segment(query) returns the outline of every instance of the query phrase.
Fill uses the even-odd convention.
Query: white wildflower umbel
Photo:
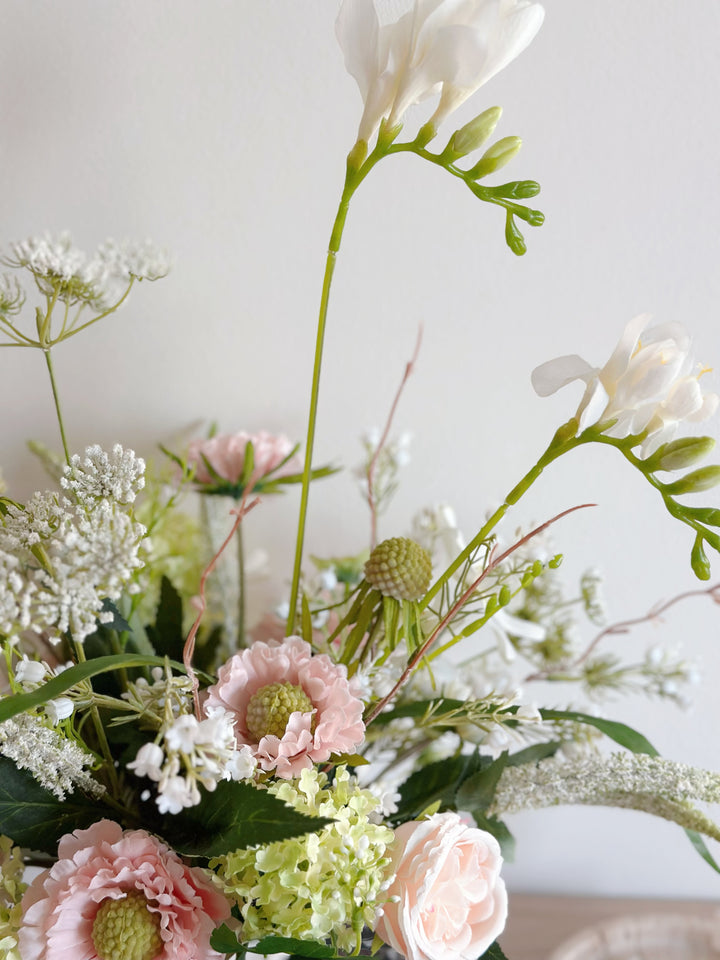
[[[67,739],[58,732],[46,726],[40,717],[24,713],[0,723],[0,754],[14,761],[18,768],[27,769],[38,782],[62,801],[78,788],[91,796],[100,797],[105,789],[87,771],[95,765],[95,757],[73,741]]]
[[[97,621],[104,622],[113,618],[104,608],[104,600],[117,600],[123,591],[134,592],[134,574],[144,564],[139,554],[146,529],[133,519],[129,506],[143,482],[144,462],[118,445],[109,456],[98,447],[89,447],[83,462],[76,456],[61,480],[72,500],[53,492],[36,493],[24,508],[10,504],[0,522],[0,631],[6,633],[29,629],[48,632],[50,641],[57,642],[68,629],[76,641],[81,641],[95,630]]]
[[[506,66],[529,45],[542,24],[544,12],[540,4],[526,0],[468,0],[461,4],[448,0],[415,0],[411,9],[395,22],[381,26],[372,0],[344,0],[336,24],[336,33],[344,55],[347,68],[358,84],[365,106],[357,138],[368,142],[384,118],[390,128],[400,123],[408,107],[440,90],[440,100],[430,122],[434,129],[480,87]]]

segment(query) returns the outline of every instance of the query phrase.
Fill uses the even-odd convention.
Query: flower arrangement
[[[411,154],[462,181],[476,198],[504,211],[506,245],[518,256],[527,250],[519,222],[539,228],[544,215],[525,204],[540,192],[536,181],[485,182],[518,155],[520,139],[507,136],[489,145],[502,111],[489,107],[436,148],[441,123],[530,43],[542,24],[544,10],[532,0],[418,0],[397,21],[381,25],[371,0],[343,0],[337,23],[338,40],[365,103],[328,249],[304,451],[284,436],[242,431],[194,439],[185,449],[163,449],[164,465],[152,468],[122,445],[73,453],[64,421],[52,350],[120,308],[136,285],[166,276],[168,258],[152,245],[105,244],[88,257],[64,234],[11,244],[0,283],[1,346],[43,352],[59,426],[62,456],[36,447],[55,485],[22,503],[0,495],[0,626],[5,672],[0,719],[0,948],[9,960],[183,960],[285,953],[297,958],[331,958],[396,950],[408,960],[499,960],[508,904],[501,866],[514,850],[506,817],[521,809],[565,803],[597,803],[646,811],[678,823],[713,869],[720,871],[702,837],[720,838],[720,830],[698,804],[720,801],[720,775],[662,759],[641,733],[593,712],[539,707],[525,691],[535,680],[574,682],[598,700],[605,692],[635,690],[681,702],[691,666],[652,648],[638,665],[605,654],[601,641],[632,624],[604,625],[596,573],[584,575],[575,601],[564,595],[547,531],[578,505],[503,542],[497,527],[545,469],[564,454],[591,443],[612,447],[654,489],[672,518],[689,528],[691,568],[702,581],[710,580],[709,551],[720,550],[720,510],[684,502],[720,482],[720,466],[703,463],[714,442],[684,429],[713,415],[719,398],[706,390],[686,332],[678,325],[652,326],[645,316],[630,321],[606,364],[595,367],[575,354],[547,362],[533,372],[533,386],[543,397],[578,379],[586,385],[579,407],[555,432],[547,448],[470,539],[463,537],[450,506],[431,506],[417,515],[411,531],[380,540],[378,518],[397,487],[408,444],[391,436],[395,409],[414,364],[410,361],[383,431],[364,439],[364,463],[355,471],[372,520],[368,549],[358,555],[307,558],[303,543],[310,492],[335,469],[312,462],[322,357],[332,277],[352,196],[381,159],[399,153]],[[289,597],[255,626],[248,624],[249,565],[242,539],[243,519],[270,495],[297,486],[301,495]],[[407,109],[427,97],[437,97],[435,109],[418,130],[408,132]],[[579,644],[571,627],[576,612],[597,628],[592,641]],[[719,601],[717,586],[700,591]]]

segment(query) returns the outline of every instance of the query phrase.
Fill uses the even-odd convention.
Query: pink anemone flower
[[[242,431],[234,434],[218,434],[208,439],[192,441],[188,451],[188,462],[196,464],[195,480],[200,483],[215,483],[217,476],[230,483],[238,483],[244,471],[246,446],[250,441],[253,445],[254,463],[254,471],[258,480],[277,469],[276,478],[297,472],[300,468],[297,460],[293,457],[279,468],[293,450],[293,443],[284,435],[274,435],[264,431],[256,433],[247,433]],[[214,473],[214,477],[208,467],[208,463]]]
[[[100,960],[119,953],[115,942],[118,920],[112,916],[122,910],[126,928],[132,930],[133,949],[148,951],[154,960],[220,960],[221,956],[209,946],[212,929],[230,917],[230,905],[203,869],[187,867],[171,849],[143,830],[125,831],[116,823],[102,819],[87,829],[65,835],[59,842],[57,863],[36,877],[22,899],[23,923],[18,939],[23,960]]]
[[[289,637],[282,641],[256,641],[251,647],[236,654],[219,669],[217,683],[209,688],[206,708],[221,706],[236,716],[236,737],[239,745],[250,745],[261,768],[287,779],[298,776],[302,770],[329,759],[332,754],[352,752],[363,742],[365,727],[362,717],[364,704],[354,683],[348,680],[346,666],[334,663],[327,654],[313,656],[310,645],[298,637]]]

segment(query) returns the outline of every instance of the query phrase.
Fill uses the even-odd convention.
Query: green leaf
[[[153,647],[158,655],[166,656],[181,659],[185,640],[183,628],[183,614],[181,597],[169,579],[163,575],[161,582],[160,597],[157,610],[155,623],[147,628],[147,633]]]
[[[56,855],[58,842],[64,834],[86,827],[105,816],[114,818],[114,814],[104,807],[101,800],[90,799],[77,792],[61,801],[51,792],[45,788],[26,770],[19,770],[14,762],[4,757],[0,757],[0,833],[9,837],[20,846]]]
[[[718,873],[720,873],[720,867],[712,856],[701,834],[694,830],[686,829],[685,832],[691,843],[701,857]]]
[[[210,937],[210,947],[222,955],[243,955],[247,952],[248,947],[240,943],[234,933],[226,924],[222,924],[221,926],[213,930]]]
[[[507,862],[513,862],[515,855],[515,838],[505,823],[500,819],[493,817],[483,817],[483,815],[472,813],[478,828],[486,831],[493,835],[498,841],[500,845],[503,858]]]
[[[102,604],[102,611],[105,613],[111,613],[113,619],[102,623],[103,627],[114,630],[118,632],[131,632],[131,626],[122,615],[114,603],[105,597]]]
[[[496,940],[478,960],[508,960]]]
[[[464,781],[490,762],[488,757],[483,758],[477,752],[471,755],[461,755],[428,764],[414,772],[400,787],[401,798],[397,810],[392,819],[399,822],[414,818],[430,805],[439,801],[443,807],[454,807],[457,792]]]
[[[486,767],[464,780],[456,794],[456,808],[469,811],[474,816],[476,811],[482,815],[491,804],[494,797],[498,782],[508,762],[508,754],[506,750]]]
[[[530,746],[509,756],[507,762],[507,766],[519,766],[525,764],[539,761],[555,754],[562,745],[562,741],[548,741]]]
[[[294,958],[301,958],[309,960],[345,960],[336,955],[332,947],[324,943],[277,936],[269,936],[253,943],[241,943],[227,924],[223,924],[213,931],[210,938],[210,945],[213,949],[222,954],[239,955],[243,956],[249,951],[253,953],[266,956],[281,953],[289,953]]]
[[[540,713],[545,720],[568,720],[592,726],[625,748],[637,753],[643,753],[652,756],[659,756],[658,752],[653,746],[641,733],[622,723],[574,711],[570,711],[547,709],[541,709]]]
[[[165,819],[161,834],[171,839],[174,847],[183,855],[207,857],[220,856],[236,849],[266,844],[319,830],[332,821],[325,818],[307,816],[296,811],[266,791],[242,782],[221,781],[213,792],[202,791],[202,801],[200,805]]]
[[[0,723],[20,713],[42,705],[48,701],[59,696],[78,683],[99,674],[124,668],[148,666],[166,666],[166,658],[133,654],[120,654],[99,657],[76,665],[67,669],[34,691],[0,698]],[[180,663],[170,661],[172,667],[185,674],[185,667]]]
[[[254,447],[252,441],[248,440],[245,446],[244,453],[242,473],[238,481],[239,485],[244,489],[248,482],[253,472],[255,460],[254,451]]]

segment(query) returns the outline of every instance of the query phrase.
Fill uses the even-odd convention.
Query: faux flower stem
[[[49,375],[55,407],[65,458],[68,465],[70,464],[70,455],[63,420],[60,401],[55,377],[50,348],[46,346],[43,350]]]
[[[572,420],[557,431],[549,446],[536,463],[510,492],[502,503],[474,537],[430,588],[419,604],[421,609],[427,608],[433,599],[454,574],[488,538],[496,526],[505,515],[508,509],[518,501],[538,478],[546,467],[560,456],[586,441],[585,434],[578,436],[573,435],[577,426],[576,421]]]
[[[105,765],[114,796],[120,796],[120,788],[114,760],[104,729],[97,705],[93,703],[89,710],[97,736],[100,749],[106,761]],[[75,642],[74,645],[78,663],[82,663],[86,661],[84,649],[81,642]]]
[[[237,527],[236,536],[237,562],[238,564],[238,616],[237,645],[239,649],[245,647],[245,568],[244,545],[242,527],[242,523]]]
[[[372,168],[387,152],[387,145],[379,141],[374,151],[360,167],[355,162],[357,144],[349,156],[345,182],[339,206],[331,233],[322,290],[316,340],[304,464],[290,601],[286,633],[293,636],[295,628],[310,483],[320,381],[322,358],[330,292],[335,265],[342,238],[350,201],[355,191]]]

